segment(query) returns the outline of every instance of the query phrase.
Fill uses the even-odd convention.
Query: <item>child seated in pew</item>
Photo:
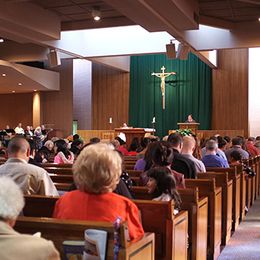
[[[16,220],[19,214],[24,206],[24,200],[23,195],[18,185],[14,183],[12,179],[7,177],[0,177],[0,245],[0,259],[3,260],[11,259],[30,260],[40,259],[45,260],[58,260],[60,259],[58,251],[55,248],[52,242],[36,236],[21,234],[15,231],[13,228],[15,226]]]
[[[153,199],[153,200],[160,201],[168,201],[173,200],[174,202],[175,207],[174,212],[175,216],[177,214],[179,209],[180,209],[181,199],[179,194],[176,188],[176,182],[170,170],[166,167],[157,167],[150,169],[147,173],[148,178],[149,178],[147,183],[146,185],[148,188],[148,193],[152,194],[154,198]]]

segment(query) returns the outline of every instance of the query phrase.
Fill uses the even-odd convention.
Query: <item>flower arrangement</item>
[[[183,135],[181,136],[187,136],[194,135],[194,134],[191,129],[185,128],[187,129],[178,129],[177,128],[176,133]]]

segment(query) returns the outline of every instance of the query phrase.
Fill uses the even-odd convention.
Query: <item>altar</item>
[[[126,144],[128,149],[131,143],[133,138],[137,137],[139,140],[139,141],[144,137],[146,133],[151,133],[151,135],[154,131],[154,129],[150,128],[137,128],[129,127],[125,128],[124,127],[120,128],[115,128],[115,136],[118,136],[120,132],[121,133],[124,133],[126,136]]]

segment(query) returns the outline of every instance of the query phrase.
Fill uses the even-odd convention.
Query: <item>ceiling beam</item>
[[[11,40],[13,36],[20,42],[28,42],[48,40],[56,40],[60,38],[60,19],[57,15],[38,6],[31,3],[20,2],[12,3],[5,1],[0,1],[0,35],[2,34],[8,36]]]
[[[99,28],[113,27],[122,26],[135,25],[135,23],[126,17],[122,16],[120,17],[103,18],[98,22],[94,22],[93,18],[89,20],[75,21],[62,22],[61,25],[61,29],[62,31],[75,30],[86,29],[86,28],[90,29]]]

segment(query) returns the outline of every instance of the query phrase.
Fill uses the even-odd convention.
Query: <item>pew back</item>
[[[97,229],[104,230],[108,232],[108,239],[107,244],[106,259],[110,260],[114,259],[113,247],[114,239],[114,231],[113,224],[105,222],[83,221],[62,220],[58,219],[48,218],[26,217],[19,217],[16,222],[15,229],[16,230],[21,233],[32,234],[40,231],[43,237],[53,241],[56,247],[63,257],[62,244],[64,240],[84,240],[84,231],[87,229]],[[136,242],[129,242],[127,236],[127,227],[126,223],[122,223],[119,233],[120,233],[120,243],[121,245],[119,253],[119,259],[133,259],[137,260],[141,257],[152,260],[154,259],[154,234],[146,233],[144,237],[140,240]]]

